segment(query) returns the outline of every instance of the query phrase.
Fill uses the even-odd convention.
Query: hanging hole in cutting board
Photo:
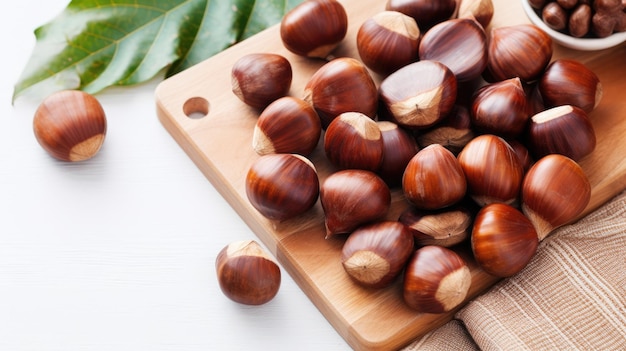
[[[207,116],[209,112],[209,107],[210,105],[208,100],[204,98],[200,97],[194,97],[189,99],[184,103],[183,107],[183,111],[188,118],[195,119],[199,119],[203,118]]]

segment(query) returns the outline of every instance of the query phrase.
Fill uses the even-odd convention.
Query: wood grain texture
[[[286,51],[280,41],[277,25],[161,83],[156,92],[157,114],[163,125],[209,180],[271,251],[327,319],[353,348],[365,350],[380,350],[397,349],[450,320],[454,312],[440,315],[418,314],[402,303],[400,283],[379,291],[365,290],[355,285],[344,272],[339,259],[343,238],[324,239],[325,233],[322,209],[318,202],[313,210],[298,218],[280,223],[270,221],[261,216],[247,201],[244,188],[245,175],[250,165],[257,157],[251,146],[251,138],[258,112],[246,106],[235,97],[230,88],[230,70],[236,60],[246,54],[256,52],[274,52],[285,56],[292,64],[294,76],[290,95],[301,97],[307,80],[325,62],[298,57]],[[571,57],[585,63],[597,73],[604,86],[604,98],[591,117],[599,139],[596,150],[580,162],[592,183],[592,198],[585,214],[600,206],[626,187],[626,101],[622,96],[626,88],[626,44],[612,49],[595,52],[578,52],[555,46],[554,58]],[[344,0],[344,4],[349,14],[350,24],[347,37],[334,55],[359,58],[354,42],[359,25],[370,16],[384,9],[385,0]],[[496,14],[491,26],[502,26],[528,22],[518,1],[494,0]],[[497,280],[478,269],[466,250],[465,255],[471,267],[473,280],[468,299],[473,298],[493,285]],[[187,118],[183,106],[192,98],[202,98],[209,102],[207,117],[198,119]],[[333,169],[325,158],[320,144],[311,157],[317,168],[322,181]],[[392,208],[387,218],[395,220],[407,204],[400,191],[396,188],[392,194]],[[192,99],[191,106],[203,106]],[[382,77],[375,76],[377,85]]]

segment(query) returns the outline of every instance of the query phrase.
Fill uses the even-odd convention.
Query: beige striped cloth
[[[409,345],[405,350],[618,350],[626,350],[626,191],[599,209],[574,224],[558,229],[541,243],[537,254],[525,269],[516,275],[500,282],[487,292],[472,301],[457,313],[454,320]]]

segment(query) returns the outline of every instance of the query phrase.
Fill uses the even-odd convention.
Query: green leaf
[[[28,93],[40,98],[61,89],[78,89],[91,93],[96,93],[110,86],[123,86],[141,83],[153,78],[163,71],[167,77],[184,70],[241,41],[279,22],[283,15],[303,0],[73,0],[66,9],[50,22],[35,30],[37,42],[29,60],[14,89],[13,99]]]

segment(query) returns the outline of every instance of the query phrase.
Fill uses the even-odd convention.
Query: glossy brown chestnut
[[[416,245],[420,246],[437,245],[437,246],[450,247],[458,244],[466,240],[470,235],[473,216],[469,209],[461,205],[441,210],[433,211],[421,210],[415,207],[409,207],[400,214],[398,221],[406,225],[412,232]]]
[[[401,12],[415,19],[415,20],[420,28],[425,31],[440,22],[450,19],[455,13],[457,4],[455,0],[441,0],[437,1],[427,0],[388,0],[385,7],[386,10],[396,11]]]
[[[482,208],[477,214],[472,228],[471,239],[472,252],[479,266],[489,274],[499,277],[508,277],[514,275],[524,268],[535,254],[538,246],[538,237],[534,226],[524,214],[512,206],[500,203],[493,203]]]
[[[403,299],[408,306],[422,313],[444,313],[450,311],[461,304],[465,299],[471,285],[471,273],[465,261],[455,252],[447,248],[432,245],[423,247],[415,251],[408,263],[404,274]]]
[[[586,114],[583,110],[575,106],[567,105],[562,105],[544,111],[532,116],[528,129],[527,145],[536,159],[555,153],[564,155],[575,161],[578,161],[589,154],[595,149],[596,143],[596,137],[594,128]]]
[[[321,134],[321,123],[317,114],[312,106],[300,99],[287,96],[274,101],[260,114],[254,129],[252,142],[253,148],[259,155],[263,155],[273,153],[288,153],[299,154],[305,156],[311,154],[318,144]]]
[[[332,51],[339,45],[346,35],[348,26],[348,18],[344,7],[340,2],[333,0],[311,0],[303,2],[288,12],[283,18],[280,25],[280,37],[285,47],[290,51],[301,56],[323,58],[327,58]]]
[[[550,61],[553,53],[552,41],[551,37],[534,25],[528,24],[520,24],[518,25],[506,26],[493,28],[490,35],[488,47],[488,62],[487,67],[488,75],[497,81],[518,77],[525,82],[530,82],[538,79]]]
[[[252,53],[244,56],[237,60],[233,66],[231,72],[231,81],[233,93],[242,101],[248,105],[258,109],[263,109],[277,99],[287,95],[290,89],[292,80],[292,69],[291,65],[287,59],[281,55],[268,53]]]
[[[286,220],[302,214],[312,208],[318,199],[319,191],[319,182],[316,169],[313,164],[303,156],[291,154],[268,154],[257,158],[249,168],[245,181],[246,194],[252,206],[268,219],[280,221]]]
[[[412,204],[421,209],[438,209],[450,206],[460,201],[466,194],[467,185],[464,173],[456,157],[449,150],[438,144],[432,144],[420,150],[409,162],[404,173],[402,181],[402,186],[405,197]]]
[[[469,110],[463,105],[456,104],[451,113],[446,116],[443,120],[432,127],[426,130],[421,131],[416,135],[416,139],[421,147],[425,147],[432,144],[439,144],[445,147],[453,153],[458,154],[467,143],[475,137],[475,133],[471,122]]]
[[[492,0],[460,0],[458,12],[458,18],[470,18],[474,19],[480,23],[483,28],[487,28],[489,24],[490,24],[494,14],[494,6]]]
[[[348,275],[359,285],[370,288],[382,288],[391,284],[401,272],[414,250],[414,241],[411,233],[406,226],[396,221],[383,221],[362,226],[349,235],[342,248],[341,262]]]
[[[476,20],[468,18],[458,18],[444,21],[434,26],[423,35],[419,45],[419,56],[420,60],[431,60],[440,62],[448,67],[456,77],[458,82],[468,81],[480,77],[487,64],[487,40],[485,32],[483,28]]]
[[[48,154],[59,160],[73,162],[83,161],[91,158],[97,154],[104,142],[107,128],[107,122],[105,113],[99,101],[91,94],[76,90],[64,90],[52,94],[45,98],[38,107],[33,118],[33,130],[37,141]]]
[[[408,131],[389,121],[378,121],[377,123],[381,133],[383,144],[383,159],[381,164],[376,173],[391,187],[401,186],[402,177],[408,163],[415,154],[420,150],[416,140]]]
[[[473,126],[478,130],[483,132],[500,136],[506,138],[513,138],[522,134],[526,127],[530,116],[530,105],[520,78],[514,78],[493,83],[483,87],[477,91],[471,103],[471,121]]]
[[[332,120],[342,113],[347,112],[359,112],[373,118],[376,114],[378,107],[378,90],[367,68],[358,60],[346,57],[335,59],[325,64],[315,72],[305,86],[303,99],[315,108],[321,120],[324,130]]]
[[[524,173],[522,165],[513,148],[504,140],[496,135],[485,134],[477,137],[468,143],[458,156],[459,163],[467,180],[468,194],[478,205],[483,206],[495,202],[514,204],[518,201],[519,193]]]
[[[528,217],[535,227],[540,241],[542,240],[555,229],[577,218],[588,205],[591,195],[591,185],[584,171],[579,164],[567,157],[559,154],[552,154],[539,159],[530,169],[525,176],[521,192],[521,207],[524,214]]]
[[[373,172],[364,170],[343,170],[330,174],[323,182],[320,189],[320,200],[325,216],[326,239],[338,234],[349,234],[362,225],[384,219],[390,207],[391,201],[391,194],[389,188],[384,181]]]
[[[541,77],[538,84],[538,88],[544,102],[547,107],[554,107],[564,105],[571,105],[579,107],[587,113],[591,113],[596,106],[600,103],[603,93],[602,85],[597,75],[585,65],[579,61],[568,59],[558,59],[549,64],[545,72]]]
[[[377,171],[382,163],[384,150],[382,135],[377,123],[369,117],[361,113],[355,112],[346,112],[341,114],[331,121],[327,128],[324,138],[324,147],[325,153],[328,159],[332,164],[341,169],[361,169],[373,171]]]
[[[380,98],[385,107],[396,123],[407,128],[420,129],[427,128],[434,125],[443,119],[454,107],[457,94],[457,82],[453,73],[443,64],[435,61],[423,60],[408,65],[393,73],[383,80],[379,88]]]
[[[279,290],[281,282],[281,271],[275,260],[254,240],[245,240],[230,243],[218,253],[215,264],[218,281],[221,291],[230,299],[241,304],[252,305],[259,305],[267,303],[275,297]]]
[[[417,51],[420,37],[420,31],[414,19],[404,14],[394,11],[384,11],[374,15],[365,21],[358,30],[356,44],[362,62],[373,71],[383,75],[387,75],[408,64],[417,61],[418,57]]]

